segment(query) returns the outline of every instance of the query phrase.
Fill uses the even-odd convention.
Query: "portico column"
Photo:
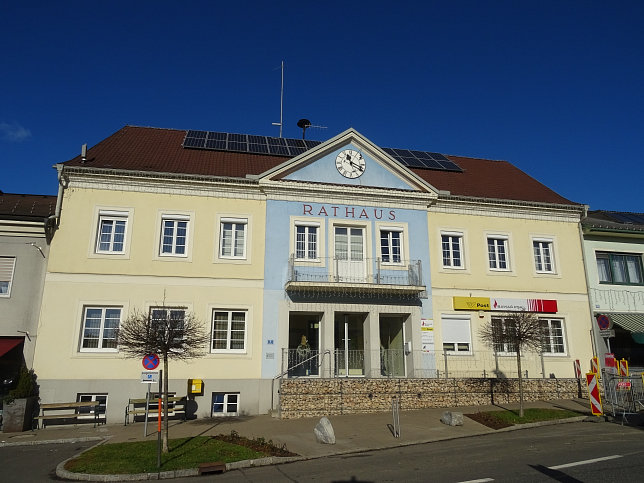
[[[365,376],[373,378],[377,377],[381,377],[380,364],[380,339],[379,316],[379,312],[373,308],[368,313],[365,319],[364,324],[365,356],[364,360],[365,368]]]

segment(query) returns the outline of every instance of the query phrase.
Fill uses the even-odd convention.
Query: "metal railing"
[[[602,382],[605,393],[605,401],[610,408],[613,416],[621,415],[622,419],[622,424],[626,420],[628,415],[633,415],[644,410],[644,380],[641,374],[626,376],[617,375],[604,370],[602,373]]]
[[[420,260],[398,260],[391,262],[384,261],[380,258],[363,258],[359,260],[350,260],[339,257],[324,257],[317,260],[297,260],[293,254],[289,259],[288,282],[348,283],[372,284],[381,285],[422,286],[422,264]]]
[[[282,349],[282,374],[288,377],[341,377],[394,378],[398,377],[417,378],[515,378],[517,374],[517,363],[515,354],[498,354],[488,351],[455,352],[439,351],[416,351],[406,352],[401,349],[377,349],[372,351],[335,349],[322,352],[312,350],[306,354],[300,353],[295,349]],[[523,377],[540,378],[554,377],[554,372],[560,377],[574,377],[573,366],[569,358],[553,357],[536,353],[525,353],[521,359]],[[330,354],[328,368],[323,363],[324,354]],[[570,375],[565,375],[569,369]]]

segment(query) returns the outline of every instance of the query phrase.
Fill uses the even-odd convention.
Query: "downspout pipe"
[[[593,356],[597,357],[601,365],[602,362],[598,355],[596,325],[594,322],[594,311],[593,302],[591,294],[591,287],[589,278],[588,261],[586,255],[583,230],[581,221],[586,217],[589,209],[589,205],[584,205],[584,211],[579,223],[578,228],[581,246],[582,258],[583,265],[586,284],[588,301],[590,314],[591,332],[591,339],[593,354]]]
[[[66,184],[63,175],[64,169],[64,165],[55,165],[58,172],[57,178],[58,180],[58,190],[55,211],[54,215],[49,216],[45,221],[45,230],[48,234],[48,238],[50,241],[52,237],[53,239],[53,234],[59,226],[60,222],[60,217],[62,205],[62,201],[65,187]],[[51,233],[49,233],[50,227],[51,229]]]

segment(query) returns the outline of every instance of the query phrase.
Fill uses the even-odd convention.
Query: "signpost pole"
[[[160,472],[161,465],[161,427],[162,405],[162,399],[161,399],[163,392],[163,370],[160,370],[159,385],[158,413],[158,424],[157,459],[157,467]]]
[[[147,386],[146,400],[145,413],[144,434],[144,438],[147,437],[148,417],[149,409],[150,389],[150,383],[148,383]]]

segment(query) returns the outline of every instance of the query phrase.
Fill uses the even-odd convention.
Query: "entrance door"
[[[405,377],[404,339],[403,318],[399,316],[380,316],[380,335],[381,355],[380,359],[381,367],[381,375],[388,377]]]
[[[335,254],[337,274],[337,281],[344,282],[365,283],[366,279],[366,270],[364,250],[364,229],[351,227],[335,227]]]
[[[364,316],[359,314],[336,314],[335,325],[335,359],[336,375],[341,376],[364,376],[364,337],[363,330]]]
[[[290,313],[289,318],[289,340],[287,361],[288,377],[305,376],[318,376],[321,362],[319,355],[319,331],[321,314]]]

